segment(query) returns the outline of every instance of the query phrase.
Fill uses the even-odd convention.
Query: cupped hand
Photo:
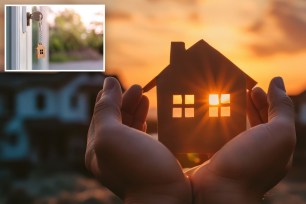
[[[122,97],[120,85],[116,79],[112,78],[106,78],[104,84],[104,88],[97,96],[95,108],[88,134],[88,139],[85,159],[87,168],[107,187],[127,203],[166,204],[179,203],[186,204],[191,203],[191,190],[188,178],[184,175],[178,162],[168,149],[149,135],[145,133],[146,127],[146,119],[149,103],[147,97],[142,94],[142,88],[136,85],[131,87]]]
[[[286,94],[285,87],[282,79],[278,77],[272,80],[267,95],[261,88],[255,88],[248,95],[248,115],[250,123],[253,127],[235,137],[222,148],[207,162],[201,166],[186,173],[190,175],[194,191],[195,203],[260,203],[262,198],[266,192],[278,183],[286,174],[288,169],[291,165],[293,152],[296,140],[294,120],[294,110],[292,102]]]
[[[86,154],[86,164],[88,169],[107,187],[120,197],[127,203],[199,203],[259,203],[264,194],[284,177],[288,168],[291,164],[292,154],[295,144],[294,113],[292,103],[286,94],[282,78],[274,78],[271,82],[267,96],[261,88],[255,88],[248,96],[248,115],[250,122],[253,127],[234,138],[216,153],[210,160],[198,167],[184,173],[174,156],[160,143],[145,133],[146,127],[145,121],[148,109],[148,99],[142,94],[141,87],[133,86],[122,96],[119,83],[113,78],[106,78],[103,90],[98,94],[94,113],[88,135],[88,140]]]

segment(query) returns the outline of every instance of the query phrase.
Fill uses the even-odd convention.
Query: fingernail
[[[276,86],[286,92],[286,91],[283,79],[280,77],[276,77],[275,82],[276,82]]]
[[[105,78],[103,87],[103,91],[109,91],[114,87],[115,83],[114,79],[112,77],[108,77],[106,78]]]

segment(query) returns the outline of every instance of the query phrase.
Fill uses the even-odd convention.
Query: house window
[[[77,109],[78,103],[78,99],[77,95],[73,95],[70,99],[70,103],[71,107],[75,109],[76,107]]]
[[[16,134],[12,134],[8,135],[8,143],[12,146],[16,146],[18,143],[18,135]]]
[[[209,94],[209,117],[230,117],[230,94]]]
[[[43,110],[45,108],[46,104],[45,97],[44,95],[40,93],[40,94],[37,95],[36,100],[36,106],[38,110]]]
[[[194,95],[173,95],[173,100],[172,117],[175,118],[193,118],[194,116]]]

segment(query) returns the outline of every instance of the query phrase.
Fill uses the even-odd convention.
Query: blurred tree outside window
[[[103,34],[96,31],[95,27],[100,26],[102,27],[102,23],[96,22],[91,22],[94,26],[89,30],[86,29],[83,22],[81,20],[81,16],[72,9],[66,9],[58,14],[54,21],[54,25],[50,25],[50,39],[49,43],[50,61],[53,62],[61,62],[83,60],[92,60],[101,59],[103,54]]]
[[[103,60],[103,21],[102,21],[104,13],[94,13],[97,20],[92,20],[89,25],[84,23],[82,20],[82,16],[72,7],[68,7],[60,11],[58,10],[54,10],[52,6],[47,6],[43,9],[46,9],[48,14],[55,17],[46,25],[42,25],[44,29],[49,29],[49,44],[47,48],[49,55],[49,63],[61,63],[74,61],[97,60]],[[39,38],[39,30],[38,23],[32,23],[32,34],[33,58],[32,58],[34,69],[39,69],[38,60],[35,54],[35,47],[37,46]],[[32,12],[38,11],[39,7],[33,6]],[[44,16],[44,18],[48,18],[50,16]]]

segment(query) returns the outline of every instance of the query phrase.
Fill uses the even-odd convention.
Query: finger
[[[137,108],[142,96],[142,88],[138,85],[134,85],[128,89],[124,94],[123,96],[122,107],[122,123],[128,126],[132,126],[134,114]]]
[[[143,125],[143,130],[141,131],[146,132],[147,132],[147,123],[146,121]]]
[[[122,106],[122,110],[129,114],[133,115],[136,110],[139,103],[142,97],[142,90],[141,86],[138,85],[134,85],[128,89],[123,95]]]
[[[92,167],[93,159],[95,157],[94,150],[94,128],[95,130],[94,123],[94,117],[92,117],[89,127],[87,135],[87,141],[85,157],[85,165],[87,168],[87,169],[91,171]],[[97,95],[96,99],[95,104],[99,101],[103,92],[101,89]]]
[[[94,117],[95,123],[99,123],[100,124],[95,124],[98,128],[98,125],[104,125],[120,121],[121,123],[121,112],[122,96],[121,87],[119,83],[116,79],[112,77],[109,77],[104,80],[103,91],[95,106],[94,113]]]
[[[97,103],[100,99],[102,95],[103,91],[103,89],[99,91],[97,95],[95,103]]]
[[[133,127],[139,130],[144,131],[144,124],[145,124],[148,111],[149,107],[149,101],[147,97],[148,96],[143,95],[141,98],[141,99],[135,113],[133,122],[132,127]]]
[[[285,88],[284,83],[281,77],[277,77],[271,80],[268,92],[268,102],[269,106],[268,113],[268,117],[269,121],[275,120],[278,122],[282,121],[287,123],[294,124],[294,111],[293,104],[290,98],[287,96]]]
[[[268,118],[269,122],[267,123],[267,127],[269,131],[272,135],[275,135],[274,139],[274,143],[282,146],[284,150],[286,149],[289,151],[294,148],[296,139],[295,127],[294,118],[294,108],[291,99],[287,96],[283,80],[279,76],[271,80],[268,92],[268,105],[269,103]]]
[[[264,124],[265,123],[268,121],[268,108],[267,95],[264,91],[264,90],[259,87],[255,87],[252,91],[251,93],[251,97],[254,105],[258,112],[261,120]]]
[[[256,108],[251,96],[251,92],[250,90],[247,94],[247,113],[250,123],[251,127],[258,125],[262,123],[260,115],[257,109]]]

